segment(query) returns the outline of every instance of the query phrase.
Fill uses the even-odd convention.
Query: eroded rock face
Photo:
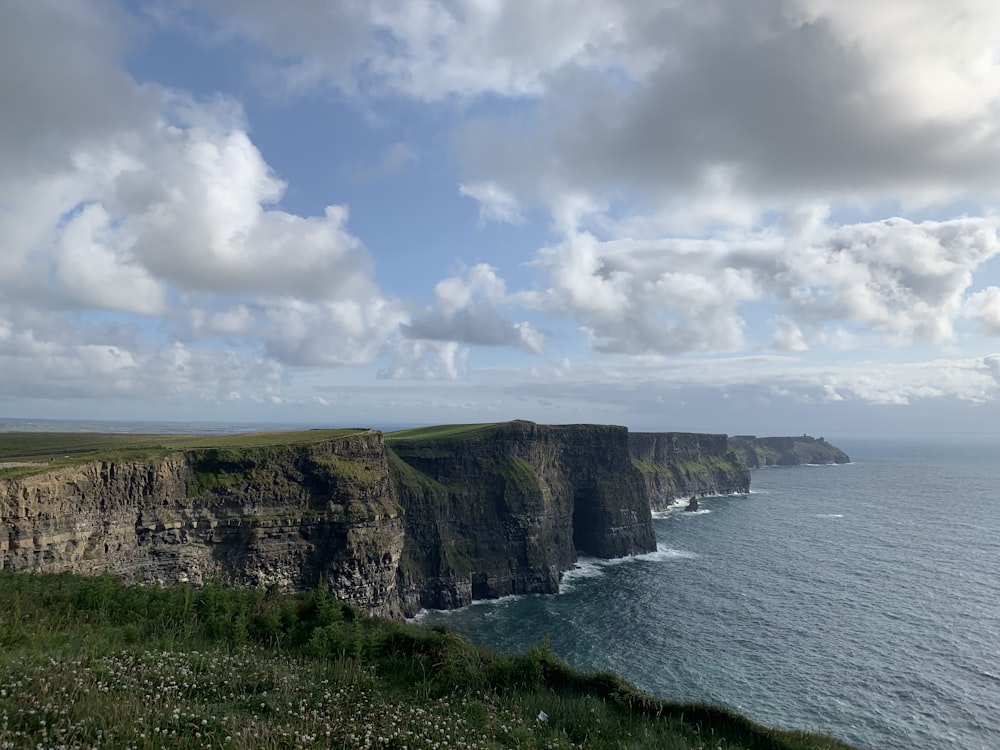
[[[726,435],[670,432],[660,433],[629,433],[629,447],[633,462],[642,475],[646,493],[653,511],[662,511],[682,498],[749,492],[750,478],[748,469],[729,449]]]
[[[375,615],[398,616],[400,612],[396,576],[404,539],[401,514],[389,476],[382,434],[371,432],[310,444],[190,451],[154,461],[97,462],[20,479],[0,481],[0,566],[4,569],[94,573],[109,572],[124,579],[168,583],[214,579],[233,585],[276,585],[285,590],[312,589],[321,579],[337,597]]]
[[[423,607],[446,608],[465,605],[476,599],[526,593],[555,593],[562,573],[574,565],[577,550],[600,557],[617,557],[655,550],[649,506],[639,475],[629,460],[627,431],[620,427],[593,425],[547,426],[517,421],[454,438],[390,442],[401,502],[405,509],[406,540],[401,571],[401,587],[406,593],[405,609],[411,613]]]
[[[377,430],[294,444],[190,450],[149,461],[94,462],[19,479],[0,480],[0,569],[110,573],[125,579],[164,583],[218,581],[227,584],[306,590],[322,582],[335,596],[369,613],[393,617],[416,612],[422,607],[450,608],[509,594],[557,592],[562,573],[572,567],[579,552],[608,559],[655,550],[651,514],[682,498],[749,491],[749,472],[725,436],[684,433],[629,433],[622,427],[599,425],[548,426],[516,421],[437,439],[394,438],[387,443]],[[837,456],[825,441],[786,439],[753,446],[755,462]]]

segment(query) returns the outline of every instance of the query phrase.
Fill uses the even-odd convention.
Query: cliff
[[[729,438],[729,447],[738,458],[750,468],[756,468],[775,465],[788,466],[807,464],[836,464],[849,463],[850,459],[846,453],[820,438],[805,435],[798,437],[774,437],[734,436]]]
[[[557,591],[562,573],[572,567],[579,552],[608,559],[655,550],[651,513],[683,497],[748,492],[748,464],[818,462],[841,454],[822,440],[733,438],[685,433],[630,433],[623,427],[596,425],[547,426],[516,421],[502,424],[427,428],[391,434],[370,430],[262,434],[224,437],[154,436],[137,448],[135,436],[74,435],[39,438],[30,451],[15,452],[17,439],[0,439],[0,459],[50,457],[52,464],[0,464],[0,569],[113,574],[124,579],[166,583],[212,579],[231,585],[273,585],[284,590],[311,589],[321,582],[338,598],[374,615],[397,616],[427,607],[451,608],[482,598]]]
[[[729,448],[726,434],[666,433],[629,433],[629,445],[631,460],[642,476],[646,495],[653,511],[664,510],[680,498],[749,492],[750,476],[747,467]]]
[[[556,592],[562,572],[572,567],[578,551],[601,557],[616,557],[655,550],[649,505],[639,473],[631,466],[626,428],[596,425],[546,426],[519,421],[443,435],[419,430],[389,438],[390,449],[395,458],[391,463],[403,508],[406,537],[401,568],[401,588],[408,592],[404,608],[412,613],[423,607],[445,608],[469,604],[473,599],[497,597],[510,594]]]
[[[275,585],[284,590],[312,589],[321,579],[334,595],[370,613],[399,616],[396,575],[404,541],[401,514],[389,475],[382,434],[372,431],[324,441],[297,444],[188,450],[149,460],[94,461],[22,478],[0,480],[0,568],[7,570],[110,572],[124,579],[167,583],[213,579],[232,585]]]

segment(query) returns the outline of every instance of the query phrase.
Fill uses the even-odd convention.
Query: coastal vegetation
[[[0,573],[0,747],[215,748],[594,748],[847,750],[848,746],[817,734],[773,730],[722,708],[669,702],[642,693],[611,673],[579,673],[551,652],[544,642],[520,655],[500,655],[449,631],[368,617],[331,597],[323,586],[294,596],[269,589],[232,589],[216,585],[163,587],[121,584],[109,576],[86,577],[69,574]]]
[[[487,436],[491,428],[497,427],[501,423],[480,423],[478,424],[456,424],[428,426],[403,430],[387,433],[386,438],[389,442],[413,440],[425,440],[455,438],[467,439]]]
[[[346,429],[283,431],[225,434],[145,434],[78,432],[0,432],[0,478],[13,478],[30,475],[61,467],[96,461],[151,460],[189,449],[257,448],[320,441],[366,431],[362,428]]]

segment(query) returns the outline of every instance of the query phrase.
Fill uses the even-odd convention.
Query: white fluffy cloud
[[[424,380],[440,380],[455,381],[467,374],[468,368],[469,349],[453,341],[420,340],[403,338],[392,341],[389,346],[390,365],[379,370],[377,375],[380,379],[397,380],[407,379]]]
[[[183,2],[183,10],[158,10],[159,22],[197,29],[204,14],[214,19],[219,30],[212,34],[199,33],[218,43],[236,39],[257,44],[271,55],[270,74],[297,90],[330,85],[352,93],[362,88],[382,94],[397,93],[433,102],[450,96],[471,97],[487,94],[514,97],[538,95],[550,86],[547,77],[564,66],[624,70],[636,75],[648,67],[656,51],[629,49],[628,27],[634,23],[632,3],[615,0],[562,0],[544,3],[419,0],[378,0],[366,3],[319,2],[286,9],[261,0],[212,0],[202,3]]]
[[[682,383],[805,404],[910,404],[924,398],[980,403],[997,397],[996,361],[981,357],[1000,330],[996,200],[1000,192],[1000,7],[984,0],[884,0],[672,0],[321,2],[284,6],[259,0],[118,4],[112,0],[38,1],[3,5],[0,22],[0,355],[7,397],[180,394],[199,398],[280,400],[295,376],[316,368],[370,367],[386,380],[476,380],[476,351],[536,354],[534,374],[518,378],[534,400],[578,389],[575,405],[594,403],[594,391],[625,380],[646,398]],[[268,117],[318,94],[331,112],[341,105],[386,137],[357,158],[352,195],[310,196],[324,211],[301,216],[285,204],[289,175],[275,173],[234,95],[196,96],[178,87],[136,82],[125,68],[143,33],[181,34],[206,54],[237,58]],[[505,253],[491,235],[476,259],[434,287],[432,303],[416,311],[401,300],[423,297],[428,290],[382,288],[385,276],[349,215],[372,217],[376,182],[395,179],[391,201],[429,186],[445,143],[452,146],[453,210],[479,213],[479,231],[525,243]],[[933,359],[889,366],[848,359],[886,350]],[[430,138],[389,122],[413,111],[413,127],[442,128]],[[431,188],[407,211],[435,213]],[[547,367],[545,357],[579,363]],[[832,354],[839,367],[813,364]]]
[[[464,278],[450,277],[439,282],[434,289],[434,305],[414,317],[411,323],[402,326],[402,331],[408,338],[458,342],[483,346],[516,346],[534,353],[541,353],[544,343],[544,336],[528,322],[514,323],[506,319],[496,309],[511,302],[504,281],[496,275],[495,269],[486,264],[477,264],[468,270]]]
[[[117,65],[124,22],[107,3],[76,3],[71,11],[50,3],[18,4],[4,9],[2,57],[0,91],[7,111],[17,114],[0,122],[0,153],[10,155],[0,179],[0,311],[12,332],[0,342],[9,393],[22,376],[29,391],[61,373],[78,386],[90,381],[93,391],[148,395],[178,389],[199,393],[207,382],[226,384],[210,391],[250,387],[265,360],[274,374],[285,365],[329,365],[369,363],[406,317],[401,304],[381,291],[373,279],[373,262],[361,241],[347,230],[347,209],[332,204],[322,216],[298,216],[276,207],[285,189],[250,138],[240,105],[224,97],[200,102],[187,95],[131,81]],[[163,351],[137,336],[111,344],[99,340],[108,331],[87,321],[114,313],[132,315],[136,328],[158,327],[173,338]],[[242,356],[197,347],[199,338],[223,336],[239,339]],[[78,54],[56,74],[49,53],[62,45]],[[94,343],[71,343],[72,336],[90,338]]]
[[[737,352],[764,345],[747,339],[748,318],[754,302],[767,302],[784,312],[776,318],[776,349],[797,352],[835,336],[845,326],[893,345],[951,341],[976,269],[1000,252],[995,219],[970,219],[914,224],[904,218],[831,228],[823,224],[806,225],[791,233],[775,229],[712,240],[599,240],[590,233],[573,234],[564,243],[541,250],[538,264],[549,278],[549,289],[530,298],[543,309],[573,316],[592,333],[599,350],[622,353]]]
[[[965,317],[975,322],[988,334],[992,336],[1000,336],[1000,287],[991,286],[969,296],[965,303],[963,312]]]

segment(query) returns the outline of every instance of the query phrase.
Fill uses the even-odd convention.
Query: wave
[[[450,609],[422,608],[412,617],[406,618],[407,622],[419,624],[431,616],[446,616],[453,613],[457,613],[472,607],[483,605],[504,605],[523,598],[534,596],[540,596],[540,594],[511,594],[495,598],[474,599],[467,605]]]
[[[657,562],[681,559],[693,559],[699,557],[696,553],[685,550],[676,549],[663,544],[658,544],[655,551],[638,555],[628,558],[619,558],[609,561],[612,564],[618,564],[632,560],[644,560]]]
[[[824,513],[820,514],[815,514],[817,515],[814,517],[821,518],[834,519],[843,518],[845,514],[833,513]]]
[[[663,544],[658,544],[656,550],[648,553],[610,559],[581,556],[577,561],[573,569],[564,572],[560,585],[559,593],[564,594],[574,590],[576,582],[585,579],[602,577],[605,573],[606,569],[639,561],[662,562],[697,558],[698,554],[685,550],[675,549]]]
[[[699,503],[704,503],[705,501],[719,498],[738,497],[745,497],[751,494],[769,494],[765,491],[751,490],[748,492],[738,492],[715,494],[710,495],[681,497],[675,499],[673,503],[663,510],[652,511],[652,519],[661,519],[668,518],[680,512],[685,512],[691,500],[697,499]],[[710,512],[709,510],[704,509],[697,511],[691,511],[692,515]]]

